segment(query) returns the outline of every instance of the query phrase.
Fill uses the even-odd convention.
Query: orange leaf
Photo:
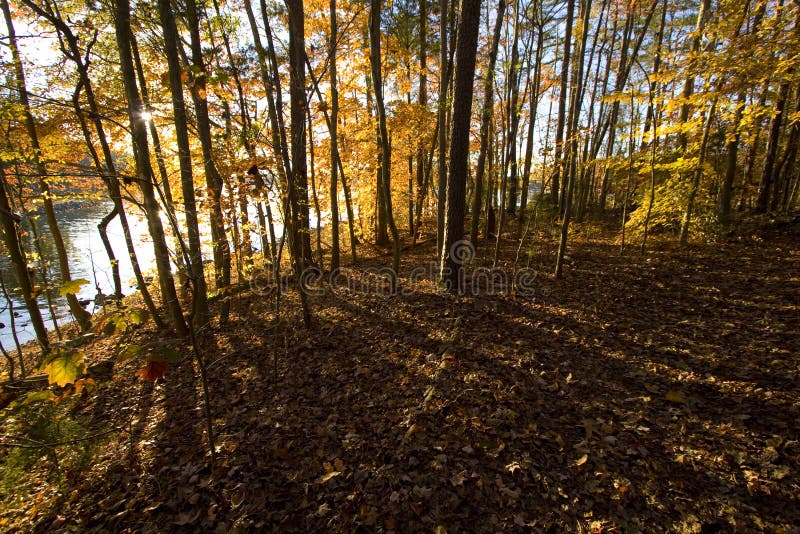
[[[150,361],[147,366],[135,372],[135,376],[139,376],[142,380],[155,382],[158,379],[163,377],[168,366],[166,362],[158,361]]]

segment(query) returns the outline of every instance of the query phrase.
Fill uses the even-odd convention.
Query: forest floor
[[[304,329],[295,292],[289,294],[281,329],[271,328],[272,300],[249,291],[235,296],[230,324],[201,334],[200,347],[208,362],[218,461],[210,467],[202,407],[202,393],[191,358],[171,368],[157,384],[136,380],[134,361],[118,362],[101,388],[77,397],[66,415],[84,430],[52,455],[27,460],[24,473],[13,479],[9,448],[0,448],[6,479],[0,486],[0,530],[161,531],[419,531],[452,532],[543,531],[798,532],[800,517],[800,233],[794,230],[682,250],[669,243],[656,244],[643,256],[635,245],[620,256],[619,245],[604,237],[575,237],[562,280],[551,277],[556,248],[552,238],[536,242],[525,291],[480,290],[477,295],[450,295],[428,280],[413,281],[403,274],[428,265],[435,250],[430,242],[404,250],[399,294],[391,297],[360,286],[347,291],[322,286],[321,295],[311,296],[314,326]],[[117,341],[103,339],[84,349],[91,358],[107,359]],[[499,268],[511,270],[517,243],[502,240]],[[157,335],[145,325],[124,340],[136,344]],[[489,264],[493,248],[484,242],[472,266]],[[383,255],[364,261],[357,270],[388,264]],[[76,441],[108,429],[118,429],[94,440]],[[54,467],[60,454],[74,457]]]

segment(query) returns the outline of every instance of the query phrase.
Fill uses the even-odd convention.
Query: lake
[[[94,300],[99,288],[105,296],[113,293],[111,265],[102,243],[97,226],[101,219],[111,210],[112,202],[99,202],[85,206],[61,210],[57,216],[70,263],[70,271],[73,279],[85,279],[90,282],[81,288],[77,298],[91,300],[86,309],[91,312],[95,311]],[[58,294],[60,276],[55,248],[44,216],[38,216],[36,220],[43,253],[48,262],[48,274],[52,282],[51,297],[54,303],[56,319],[60,325],[72,320],[63,297]],[[21,343],[36,339],[25,305],[18,290],[13,267],[7,255],[1,255],[0,260],[0,271],[13,301],[17,335]],[[127,206],[128,219],[139,263],[145,275],[155,270],[153,247],[144,216],[136,206]],[[121,225],[117,216],[108,224],[108,236],[119,264],[123,292],[127,295],[136,291],[136,283],[125,243]],[[11,319],[8,304],[0,293],[0,340],[7,351],[15,348],[11,330]],[[210,260],[212,255],[210,231],[207,224],[201,224],[201,238],[204,244],[203,252],[204,260]],[[53,330],[52,316],[48,307],[46,297],[43,292],[38,299],[40,309],[48,329]],[[43,285],[39,263],[34,261],[29,265],[37,270],[34,285]],[[253,232],[250,238],[254,249],[261,249],[258,234]],[[255,226],[257,222],[256,209],[251,206],[250,223]],[[30,232],[30,219],[23,219],[23,230]],[[279,236],[283,228],[277,220],[275,230]],[[26,240],[31,250],[33,246],[32,233]],[[174,240],[168,236],[168,245],[174,251]],[[277,216],[277,206],[273,206],[273,213]],[[164,227],[168,230],[168,224],[164,220]]]

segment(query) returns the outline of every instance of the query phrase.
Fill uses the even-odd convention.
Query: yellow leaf
[[[316,483],[322,484],[330,480],[331,479],[341,475],[341,471],[333,471],[321,476],[316,480]]]
[[[583,454],[579,459],[575,461],[575,465],[578,466],[584,465],[588,460],[588,456],[587,454]]]
[[[63,387],[74,382],[77,378],[85,373],[84,355],[79,352],[61,352],[51,359],[44,368],[44,372],[48,375],[48,382]]]
[[[665,398],[668,401],[673,403],[680,404],[688,405],[689,401],[684,395],[677,391],[671,390],[666,393]]]

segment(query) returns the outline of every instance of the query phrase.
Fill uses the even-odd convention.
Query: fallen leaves
[[[198,418],[199,396],[191,361],[172,357],[168,381],[149,382],[164,376],[167,364],[152,361],[137,373],[138,383],[113,382],[117,398],[100,388],[97,406],[86,411],[121,423],[120,409],[133,415],[134,436],[120,431],[120,440],[77,485],[81,490],[57,511],[37,502],[34,518],[46,527],[61,516],[65,527],[121,529],[171,525],[187,530],[246,530],[417,531],[612,530],[652,531],[683,517],[688,529],[717,523],[743,530],[773,530],[800,523],[796,502],[800,457],[797,441],[800,394],[796,380],[797,282],[786,283],[785,269],[800,267],[800,255],[783,267],[761,254],[743,257],[740,250],[697,250],[690,256],[656,252],[644,259],[620,257],[615,246],[577,244],[572,253],[574,266],[546,297],[453,297],[439,294],[431,284],[408,285],[411,294],[389,300],[369,295],[354,295],[345,300],[313,300],[318,326],[305,332],[290,292],[285,329],[266,329],[266,304],[255,298],[232,306],[231,325],[202,339],[204,354],[216,361],[210,383],[220,459],[213,472],[202,455],[204,432]],[[761,285],[741,286],[741,263]],[[151,340],[135,334],[129,346],[146,347]],[[432,252],[424,249],[406,261],[422,261]],[[516,252],[502,250],[501,263]],[[120,362],[130,372],[137,361]]]

